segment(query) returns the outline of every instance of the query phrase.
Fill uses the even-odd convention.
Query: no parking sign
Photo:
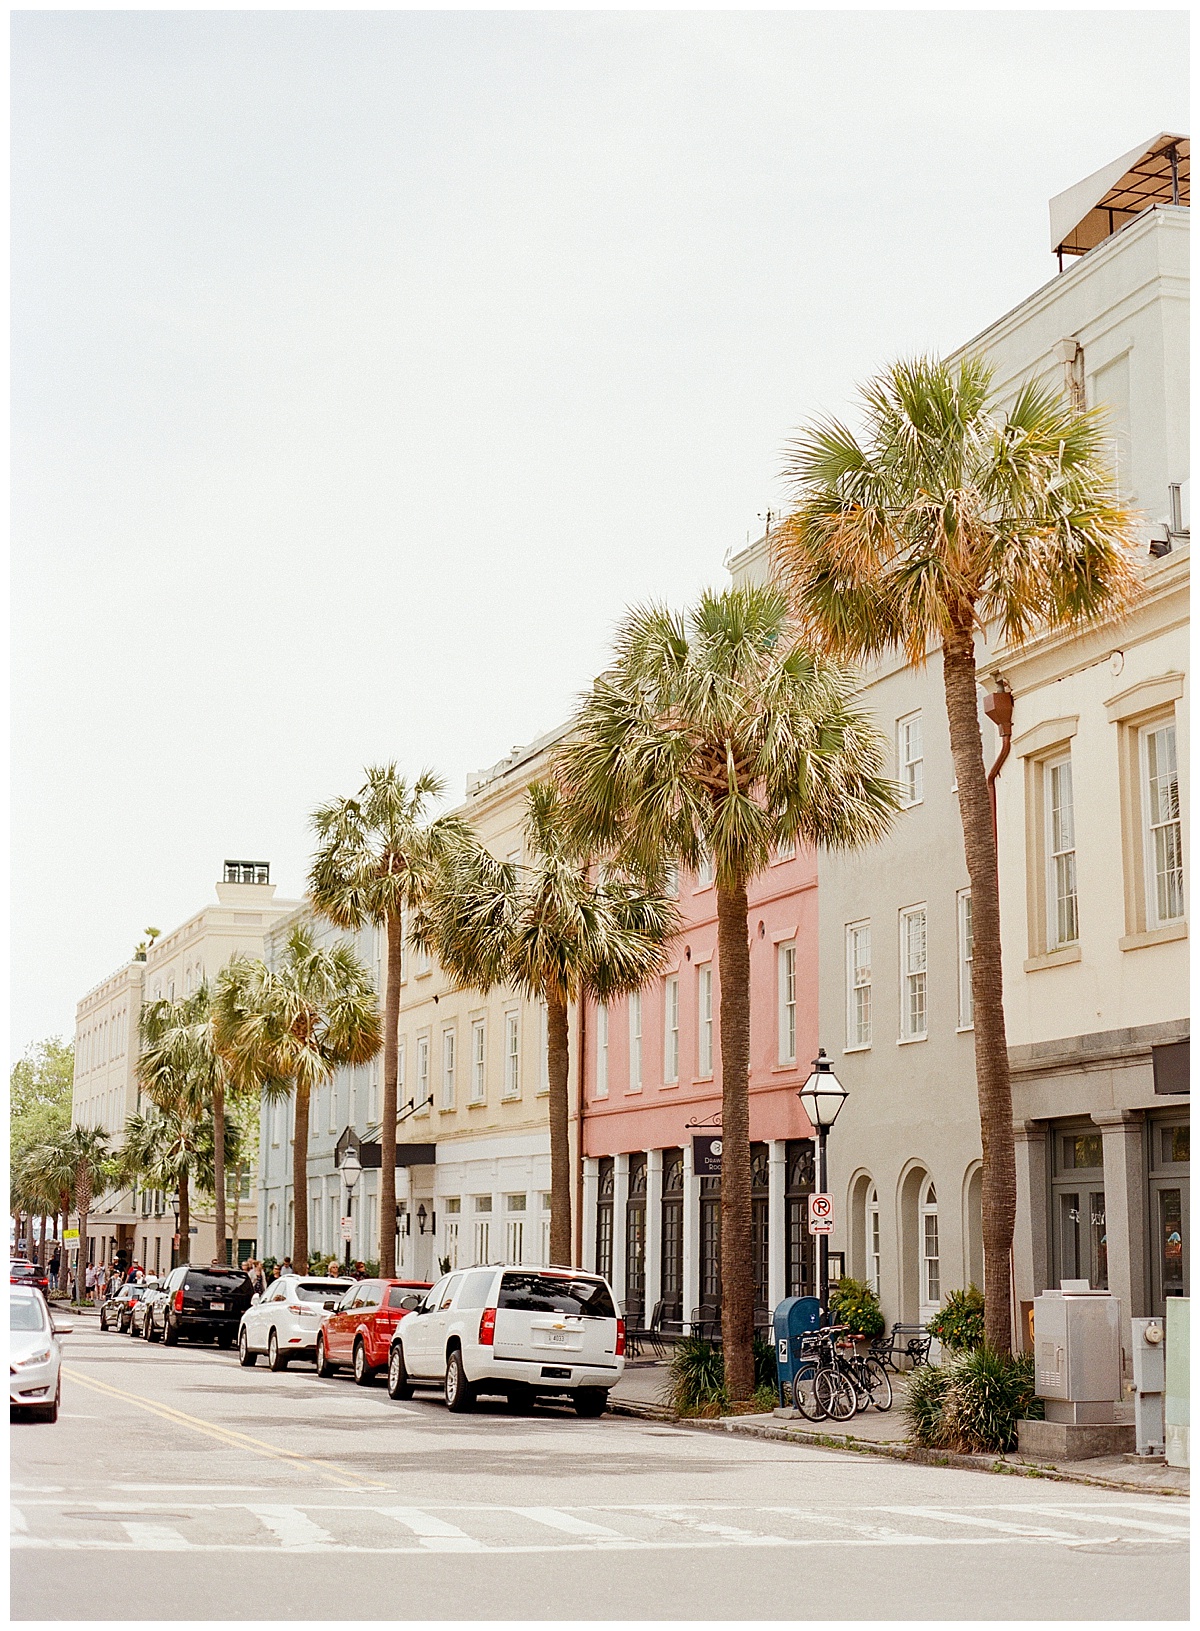
[[[812,1193],[809,1197],[808,1227],[811,1235],[827,1235],[833,1232],[834,1222],[833,1195],[826,1193]]]

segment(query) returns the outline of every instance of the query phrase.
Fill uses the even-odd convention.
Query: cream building
[[[261,957],[266,929],[296,903],[276,900],[267,862],[225,861],[215,903],[204,906],[176,930],[155,939],[146,952],[88,993],[77,1006],[73,1123],[104,1128],[115,1147],[120,1141],[127,1117],[141,1107],[136,1072],[139,1018],[143,1001],[180,998],[194,991],[205,978],[211,983],[233,953]],[[89,1219],[87,1251],[92,1262],[137,1261],[150,1272],[170,1268],[176,1219],[170,1193],[127,1190],[98,1198]],[[214,1213],[193,1195],[191,1255],[206,1262],[215,1254]],[[254,1180],[250,1176],[243,1185],[240,1214],[250,1231],[236,1245],[242,1257],[254,1247]]]
[[[402,1275],[434,1280],[443,1257],[453,1266],[500,1260],[545,1262],[549,1246],[549,1150],[545,1015],[543,1007],[512,992],[457,992],[434,961],[406,948],[399,1025],[399,1117],[397,1157],[398,1267]],[[308,1174],[309,1250],[343,1256],[342,1218],[350,1217],[350,1255],[368,1262],[379,1259],[379,1128],[382,1092],[381,1059],[357,1070],[343,1070],[318,1093],[311,1112]],[[544,772],[563,732],[557,730],[467,780],[466,798],[457,810],[498,859],[523,860],[524,793],[529,782]],[[280,1257],[290,1250],[293,1207],[291,1176],[291,1104],[283,1102],[262,1107],[260,1233],[264,1255]],[[351,938],[383,994],[383,934],[371,927],[355,937],[318,923],[321,939]],[[339,1169],[342,1151],[353,1142],[363,1167],[349,1213]],[[293,918],[280,922],[269,937],[268,956],[279,957]],[[572,1017],[572,1082],[577,1084],[576,1019]],[[578,1114],[572,1113],[572,1141],[578,1137]]]

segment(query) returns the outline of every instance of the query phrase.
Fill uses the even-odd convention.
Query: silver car
[[[61,1352],[57,1337],[71,1333],[72,1325],[55,1322],[44,1298],[39,1291],[12,1286],[10,1290],[10,1416],[15,1409],[28,1410],[51,1422],[57,1419],[61,1390]]]

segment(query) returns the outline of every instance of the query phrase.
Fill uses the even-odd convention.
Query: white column
[[[583,1254],[582,1267],[594,1271],[596,1258],[596,1211],[598,1195],[598,1158],[585,1156],[583,1164],[583,1204],[582,1231]]]
[[[693,1310],[699,1306],[699,1178],[693,1170],[693,1147],[690,1138],[685,1141],[683,1149],[683,1263],[682,1318],[687,1329]]]
[[[785,1193],[786,1189],[786,1140],[771,1140],[768,1147],[769,1168],[768,1295],[772,1312],[787,1294],[787,1217]]]
[[[647,1151],[646,1215],[645,1224],[645,1307],[644,1321],[648,1323],[656,1305],[661,1299],[661,1207],[662,1185],[662,1150]]]
[[[629,1154],[617,1154],[614,1163],[613,1228],[612,1233],[612,1282],[615,1295],[623,1307],[627,1291],[626,1281],[627,1233],[627,1204],[629,1185]]]

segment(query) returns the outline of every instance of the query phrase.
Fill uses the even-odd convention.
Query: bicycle
[[[794,1406],[806,1419],[816,1422],[828,1418],[841,1422],[849,1421],[859,1408],[857,1391],[841,1360],[836,1347],[835,1327],[806,1334],[801,1340],[801,1357],[793,1376],[792,1395]]]

